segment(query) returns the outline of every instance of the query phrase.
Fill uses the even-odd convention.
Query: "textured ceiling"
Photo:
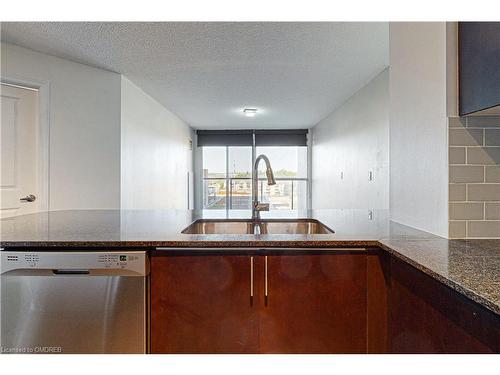
[[[1,37],[3,41],[123,74],[194,128],[300,128],[315,125],[380,72],[388,65],[388,23],[382,23],[207,23],[203,22],[195,23],[29,23],[2,23]],[[244,107],[255,107],[260,110],[255,118],[244,117],[241,112]]]

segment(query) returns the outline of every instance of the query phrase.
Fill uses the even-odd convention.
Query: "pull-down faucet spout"
[[[258,199],[258,168],[260,160],[264,160],[266,166],[266,170],[267,184],[271,186],[276,184],[274,177],[273,171],[271,167],[269,159],[263,153],[256,158],[254,165],[252,177],[253,178],[252,187],[252,219],[255,221],[260,221],[260,211],[269,211],[269,204],[260,203]]]

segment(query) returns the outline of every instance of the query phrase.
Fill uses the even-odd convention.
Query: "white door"
[[[37,172],[38,168],[37,152],[38,122],[38,91],[2,84],[0,93],[1,97],[1,123],[0,142],[1,146],[0,195],[0,217],[7,217],[36,212],[38,208]]]

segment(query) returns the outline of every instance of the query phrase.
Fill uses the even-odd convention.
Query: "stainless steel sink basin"
[[[335,232],[317,220],[311,219],[273,219],[261,220],[258,224],[246,219],[236,220],[199,219],[194,222],[181,232],[185,234],[331,234]]]

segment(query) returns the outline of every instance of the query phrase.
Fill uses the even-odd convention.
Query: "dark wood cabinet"
[[[500,353],[500,318],[491,312],[409,265],[393,257],[390,266],[391,279],[390,292],[390,340],[392,353]]]
[[[250,299],[251,257],[218,255],[212,256],[171,256],[156,256],[151,258],[151,352],[156,353],[258,353],[259,328],[257,304]]]
[[[151,258],[151,352],[156,353],[483,353],[500,352],[500,318],[496,315],[431,277],[382,250],[370,249],[366,250],[338,250],[267,252],[263,255],[234,254],[180,255],[176,252],[163,252]]]
[[[299,255],[272,255],[264,258],[264,264],[267,258],[267,300],[260,310],[260,352],[265,353],[366,353],[366,253],[357,254]]]
[[[353,253],[344,252],[315,255],[298,254],[294,255],[207,255],[195,256],[169,255],[152,257],[151,266],[151,349],[154,353],[366,353],[366,254],[361,250]]]
[[[390,260],[391,256],[385,251],[378,249],[372,249],[367,255],[367,352],[373,354],[390,353],[389,331],[390,323]]]

